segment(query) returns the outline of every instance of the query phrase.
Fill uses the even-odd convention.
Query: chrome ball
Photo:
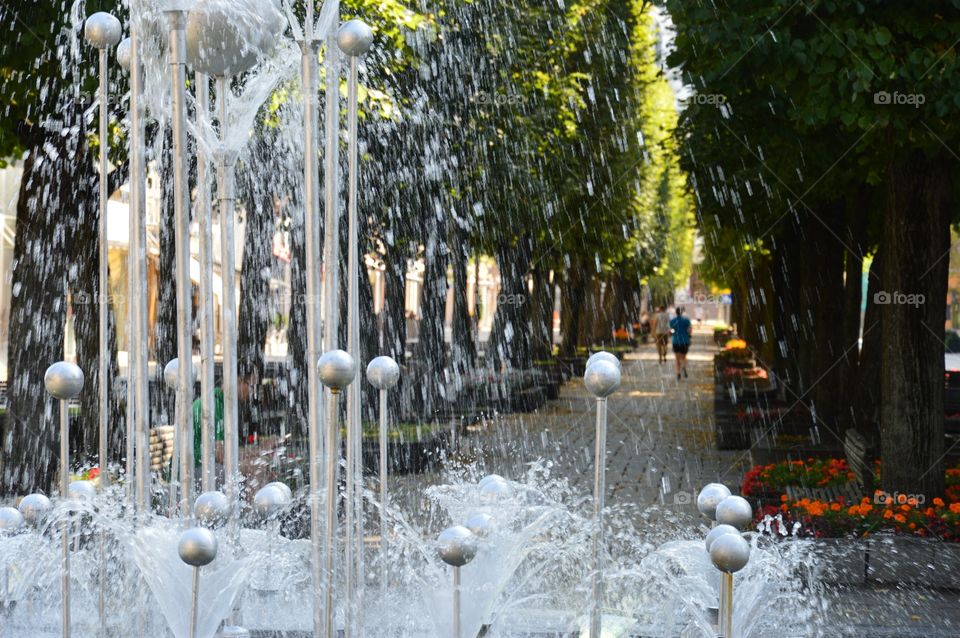
[[[189,12],[186,21],[186,50],[188,63],[196,70],[217,77],[228,77],[244,73],[274,49],[286,23],[274,2],[254,0],[199,0]]]
[[[24,523],[24,518],[18,509],[11,507],[2,507],[0,510],[0,532],[13,532],[19,529]]]
[[[350,384],[356,375],[356,364],[354,358],[348,353],[339,349],[326,352],[318,360],[318,367],[320,379],[323,384],[335,391],[341,390]]]
[[[465,527],[457,525],[446,529],[437,537],[438,553],[441,559],[450,566],[459,567],[467,564],[475,557],[477,550],[477,540],[473,533]]]
[[[18,507],[18,511],[23,517],[27,524],[35,527],[40,525],[52,509],[52,504],[49,498],[42,494],[30,494],[22,499]]]
[[[253,505],[259,516],[265,519],[270,519],[274,518],[290,505],[290,499],[284,491],[279,487],[275,485],[267,485],[257,491],[254,497]]]
[[[395,360],[388,356],[378,356],[370,361],[366,369],[366,376],[369,383],[378,390],[388,390],[394,387],[398,382],[400,375],[400,370],[399,366]]]
[[[83,500],[92,500],[96,497],[97,490],[92,482],[84,480],[79,480],[73,481],[68,485],[68,496],[70,499],[78,501]]]
[[[290,487],[285,483],[278,481],[272,481],[263,487],[276,487],[283,491],[287,498],[289,502],[293,502],[293,493]]]
[[[130,71],[132,52],[132,47],[130,37],[123,39],[117,46],[115,55],[119,66],[127,72]]]
[[[228,498],[223,492],[217,491],[208,491],[201,494],[196,498],[194,506],[194,512],[199,524],[205,527],[216,527],[225,523],[229,517],[232,510],[231,504]]]
[[[719,570],[729,573],[733,573],[739,571],[748,563],[750,555],[750,544],[738,534],[722,534],[711,543],[710,556],[713,563]]]
[[[725,485],[718,483],[710,483],[702,488],[697,497],[697,507],[701,514],[713,520],[716,520],[716,510],[719,503],[723,500],[731,495],[730,491]]]
[[[84,27],[84,36],[88,43],[94,47],[100,49],[104,49],[114,47],[120,42],[122,35],[122,26],[119,20],[111,14],[104,12],[97,12],[87,18]]]
[[[730,525],[724,524],[715,526],[705,537],[705,547],[707,552],[709,553],[713,542],[720,536],[727,534],[738,534],[740,533],[738,529]]]
[[[482,478],[478,483],[478,488],[481,489],[489,483],[493,481],[507,482],[505,478],[497,474],[491,474]]]
[[[466,521],[464,525],[472,533],[479,538],[486,538],[493,534],[496,530],[495,519],[491,515],[484,513],[473,513]]]
[[[177,390],[179,381],[179,362],[178,358],[174,358],[167,363],[163,371],[163,379],[168,388]],[[191,386],[196,383],[198,375],[198,370],[191,360]]]
[[[182,561],[187,564],[196,567],[207,565],[217,557],[218,544],[215,535],[208,528],[196,527],[185,531],[181,534],[178,544],[178,553]]]
[[[511,498],[513,491],[511,486],[504,480],[493,480],[484,485],[480,490],[480,498],[482,502],[489,504],[500,502]]]
[[[621,376],[619,365],[601,359],[595,362],[586,369],[584,376],[584,383],[588,390],[598,398],[604,398],[609,396],[620,386]]]
[[[730,525],[740,530],[747,528],[751,523],[753,519],[753,511],[749,502],[745,499],[739,496],[730,496],[721,501],[716,509],[716,519],[718,523]]]
[[[339,47],[344,54],[355,57],[362,55],[368,51],[373,41],[373,33],[370,27],[364,22],[358,19],[354,19],[346,22],[339,27],[337,34],[337,42]]]
[[[585,367],[588,368],[594,363],[598,361],[607,361],[616,365],[618,369],[622,369],[622,363],[616,356],[611,353],[604,351],[600,351],[591,355],[588,359]]]
[[[84,387],[84,373],[76,364],[60,361],[48,367],[45,373],[44,380],[46,391],[56,399],[67,400],[78,397]]]

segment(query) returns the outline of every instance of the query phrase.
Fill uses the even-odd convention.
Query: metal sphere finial
[[[171,389],[177,389],[179,382],[179,358],[173,358],[165,365],[163,372],[163,378],[166,385]],[[198,376],[198,370],[191,360],[191,385],[195,384]]]
[[[373,33],[370,27],[364,21],[357,19],[353,19],[348,21],[341,25],[337,33],[337,42],[339,47],[346,55],[355,57],[360,56],[367,52],[372,44],[373,40]]]
[[[590,367],[594,363],[598,361],[607,361],[616,365],[618,369],[622,369],[622,364],[619,358],[607,351],[598,351],[589,357],[586,363],[585,369]]]
[[[207,565],[217,557],[218,543],[214,533],[205,528],[195,527],[185,531],[181,534],[178,544],[178,553],[182,561],[187,564],[196,567]]]
[[[366,375],[368,382],[378,390],[388,390],[394,387],[397,383],[400,377],[400,369],[398,364],[392,357],[381,355],[371,360],[366,369]]]
[[[321,382],[335,392],[342,390],[352,382],[356,375],[356,364],[354,358],[348,353],[339,349],[326,352],[319,359],[317,364]]]
[[[477,550],[477,539],[471,531],[463,526],[458,525],[445,529],[438,537],[438,552],[441,559],[450,566],[459,567],[467,564],[475,557]]]
[[[73,500],[79,501],[86,500],[86,501],[93,500],[96,496],[97,490],[92,482],[84,480],[77,480],[71,482],[68,486],[68,497]]]
[[[716,509],[720,502],[731,495],[729,488],[722,484],[718,483],[710,483],[702,488],[697,497],[697,507],[701,514],[713,520],[716,520]]]
[[[708,554],[714,541],[721,536],[725,534],[738,534],[740,533],[738,529],[730,525],[725,524],[721,524],[712,528],[705,538],[705,547]]]
[[[45,387],[48,393],[56,399],[65,400],[76,398],[82,391],[84,384],[84,373],[78,366],[70,362],[60,361],[47,368],[44,378]]]
[[[281,481],[274,481],[265,485],[264,487],[275,487],[281,490],[285,494],[288,501],[291,502],[293,501],[293,493],[290,487],[285,483]]]
[[[584,376],[584,383],[588,390],[598,398],[606,398],[615,391],[620,386],[621,378],[621,374],[619,366],[606,360],[601,359],[596,361],[586,369]]]
[[[512,497],[513,493],[513,489],[507,481],[503,480],[493,480],[486,483],[480,490],[480,498],[482,502],[490,504],[506,500]]]
[[[20,511],[12,507],[2,507],[0,510],[0,532],[12,533],[20,528],[24,523],[24,518]]]
[[[722,534],[712,542],[710,556],[713,563],[719,570],[729,573],[734,573],[745,567],[749,560],[750,554],[750,544],[738,534]]]
[[[196,498],[194,506],[194,512],[198,522],[205,527],[216,527],[225,523],[229,516],[232,510],[231,504],[228,498],[223,492],[217,491],[208,491],[201,494]]]
[[[742,497],[733,495],[724,499],[717,505],[716,512],[716,519],[718,523],[731,525],[741,530],[745,529],[749,526],[753,519],[753,512],[752,507],[748,501]]]
[[[227,77],[243,73],[251,68],[276,46],[277,39],[284,29],[284,18],[273,2],[256,0],[199,0],[189,12],[186,21],[186,52],[189,63],[195,70],[217,77]]]
[[[495,481],[503,482],[505,483],[507,482],[505,478],[497,474],[491,474],[483,477],[477,484],[478,488],[482,490],[488,483]]]
[[[287,507],[290,505],[290,499],[285,491],[275,484],[271,484],[265,486],[256,492],[253,503],[255,509],[261,518],[268,520],[275,518]]]
[[[49,498],[42,494],[35,493],[24,497],[19,504],[18,510],[28,524],[35,527],[40,525],[52,509],[52,504]]]
[[[120,42],[122,35],[122,26],[119,20],[111,14],[104,12],[97,12],[88,17],[85,22],[84,29],[84,36],[88,43],[94,47],[100,49],[104,49],[114,47]]]
[[[117,46],[115,55],[118,63],[125,71],[129,73],[131,64],[132,50],[132,45],[130,37],[122,39]]]
[[[468,529],[479,538],[486,538],[495,532],[496,528],[495,519],[490,514],[479,512],[481,513],[475,513],[469,516],[464,525]]]

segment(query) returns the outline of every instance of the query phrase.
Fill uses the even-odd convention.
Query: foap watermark
[[[874,294],[873,300],[876,305],[909,305],[917,308],[925,303],[925,295],[918,293],[906,293],[898,291],[889,292],[887,291],[879,291]]]
[[[711,294],[699,292],[691,294],[683,292],[675,294],[674,303],[679,306],[687,304],[720,304],[724,303],[723,299],[723,295],[716,294]]]
[[[526,301],[526,296],[522,294],[513,294],[501,293],[497,298],[498,305],[513,306],[522,306]]]
[[[907,505],[916,506],[923,505],[926,501],[925,495],[921,494],[908,494],[897,492],[889,493],[878,489],[874,495],[874,505]]]
[[[673,500],[674,504],[682,506],[686,505],[690,505],[696,502],[696,495],[690,492],[684,491],[678,491],[673,494]]]
[[[878,105],[912,106],[918,108],[925,103],[926,99],[924,94],[901,93],[897,91],[891,93],[886,91],[878,91],[873,94],[874,103]]]
[[[719,106],[727,103],[727,97],[723,94],[715,93],[695,93],[684,99],[684,104],[692,104],[712,106]]]

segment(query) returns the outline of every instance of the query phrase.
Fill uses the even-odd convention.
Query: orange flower
[[[888,519],[892,517],[893,515],[892,511],[890,510],[885,510],[883,516],[884,519]]]
[[[950,512],[956,514],[960,514],[960,503],[951,503],[949,507]]]
[[[909,512],[911,508],[910,507],[909,505],[901,505],[900,508],[901,511],[905,512]]]
[[[788,497],[786,494],[782,494],[780,499],[782,503],[783,502],[787,502],[788,501]]]
[[[831,510],[834,511],[840,511],[841,507],[841,503],[833,503],[831,506]]]
[[[939,497],[935,497],[933,500],[933,504],[938,507],[942,507],[945,505],[944,500]]]
[[[901,514],[896,514],[894,517],[895,520],[900,523],[904,523],[906,522],[906,518]]]

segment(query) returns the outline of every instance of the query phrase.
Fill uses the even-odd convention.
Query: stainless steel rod
[[[108,78],[108,48],[99,48],[99,197],[100,201],[99,220],[99,284],[98,307],[98,370],[99,382],[98,395],[99,439],[99,485],[101,490],[109,486],[110,480],[108,468],[109,376],[110,364],[108,339],[109,301],[107,211],[109,193],[108,174],[109,125]]]
[[[186,110],[185,89],[186,78],[185,11],[173,10],[167,12],[170,20],[170,59],[172,86],[171,98],[172,116],[175,240],[177,307],[177,324],[179,372],[177,398],[178,407],[176,429],[180,437],[180,511],[183,518],[189,518],[192,507],[192,418],[192,295],[190,271],[189,190],[187,180]]]
[[[381,389],[379,393],[379,453],[380,495],[380,531],[381,575],[380,580],[382,597],[386,593],[388,576],[388,544],[387,511],[388,487],[388,429],[387,390]]]
[[[595,450],[594,524],[594,534],[592,544],[592,579],[590,617],[590,638],[599,638],[602,626],[601,606],[603,594],[602,548],[603,534],[603,514],[605,495],[607,406],[607,398],[597,398]]]
[[[362,562],[363,539],[362,506],[362,475],[360,461],[361,418],[360,414],[361,384],[358,380],[347,387],[346,504],[346,575],[347,612],[345,616],[345,638],[352,638],[362,633],[360,604],[362,596]],[[357,203],[357,121],[358,99],[358,56],[349,56],[347,125],[348,129],[348,260],[347,272],[348,282],[348,344],[347,349],[357,363],[361,361],[359,334],[359,265]]]
[[[130,116],[131,120],[130,143],[130,161],[131,233],[133,240],[130,247],[134,266],[131,271],[137,290],[131,298],[134,328],[131,332],[131,343],[134,349],[133,368],[130,373],[134,394],[136,498],[137,509],[141,516],[150,512],[151,474],[149,447],[149,404],[147,326],[147,284],[145,177],[145,139],[142,97],[143,91],[143,75],[140,59],[140,25],[137,8],[140,3],[131,3]]]
[[[733,634],[733,624],[732,620],[733,610],[733,573],[721,572],[721,597],[720,620],[720,634],[725,638],[732,638]]]
[[[200,335],[201,385],[201,451],[200,458],[202,491],[216,490],[216,478],[214,457],[215,443],[215,344],[213,290],[213,228],[208,179],[208,156],[197,146],[197,184],[195,209],[198,220],[200,264]],[[195,73],[196,117],[198,124],[208,120],[210,105],[209,76],[199,72]]]
[[[324,180],[325,184],[324,271],[324,294],[323,340],[325,351],[334,350],[338,341],[339,313],[339,189],[339,50],[336,39],[337,17],[325,35],[325,68],[326,72],[325,107]],[[326,491],[325,504],[323,592],[324,599],[321,637],[330,638],[334,636],[333,582],[335,559],[337,476],[339,465],[339,433],[336,396],[327,390],[324,394],[325,402],[325,456]],[[335,0],[332,9],[335,16],[339,16],[339,3]]]
[[[461,568],[455,566],[453,569],[453,588],[452,631],[453,638],[461,638]]]
[[[62,638],[69,638],[71,634],[70,599],[70,558],[69,535],[69,516],[63,523],[61,532],[62,548],[61,580],[62,598]],[[62,499],[68,499],[69,486],[69,409],[67,400],[60,400],[60,491]]]
[[[222,386],[224,398],[224,446],[225,492],[233,505],[229,527],[231,540],[236,540],[237,534],[236,503],[239,498],[239,471],[238,467],[239,441],[237,382],[237,334],[235,277],[236,269],[236,255],[234,237],[234,210],[235,200],[233,159],[227,156],[228,118],[228,101],[230,94],[228,78],[218,76],[215,80],[219,123],[220,145],[217,160],[217,185],[221,231],[221,259],[223,332],[222,343]]]
[[[197,629],[200,579],[200,567],[195,566],[193,569],[193,579],[191,605],[190,630],[190,638],[197,638]]]
[[[305,38],[301,45],[301,73],[304,121],[304,216],[306,285],[305,306],[307,334],[308,433],[311,523],[311,570],[313,590],[314,635],[322,635],[323,623],[322,573],[323,559],[321,548],[321,484],[323,479],[322,426],[322,393],[317,366],[321,345],[321,315],[320,238],[319,227],[320,193],[318,155],[318,117],[317,106],[318,74],[317,63],[319,43],[312,38],[312,2],[307,2],[309,15],[305,27]]]

